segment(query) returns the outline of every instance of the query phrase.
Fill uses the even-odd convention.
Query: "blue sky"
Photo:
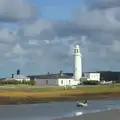
[[[77,9],[78,9],[78,8],[82,2],[82,0],[30,0],[38,7],[39,11],[43,18],[49,19],[60,20],[66,20],[70,19],[73,12],[74,11]]]

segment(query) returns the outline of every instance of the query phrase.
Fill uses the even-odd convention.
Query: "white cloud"
[[[51,30],[52,26],[52,23],[51,22],[40,18],[40,19],[37,20],[31,24],[32,23],[28,24],[25,25],[25,27],[24,25],[22,29],[24,36],[31,37],[42,36],[44,30],[45,31],[49,29]]]
[[[34,45],[33,46],[39,45],[38,40],[32,39],[28,41],[29,46],[30,45]]]
[[[25,52],[21,46],[19,45],[21,44],[17,44],[13,47],[12,52],[13,54],[20,55],[24,55],[25,53]]]
[[[120,41],[116,40],[114,40],[112,45],[111,48],[114,52],[118,52],[119,55],[120,49]]]
[[[17,22],[22,20],[33,19],[31,18],[35,17],[36,13],[36,11],[34,7],[32,7],[34,6],[30,4],[25,0],[0,0],[0,21],[5,22]]]
[[[3,28],[1,29],[0,30],[0,42],[7,43],[12,43],[16,41],[18,39],[16,35],[16,31],[11,30],[7,28]]]

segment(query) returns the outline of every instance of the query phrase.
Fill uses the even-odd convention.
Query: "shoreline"
[[[93,113],[90,113],[83,115],[71,117],[66,117],[55,119],[53,120],[119,120],[120,116],[120,109],[113,109],[115,110],[110,110]]]
[[[66,95],[54,96],[55,95],[51,96],[53,95],[49,96],[31,96],[33,95],[29,96],[9,96],[11,95],[7,96],[0,96],[0,105],[12,105],[27,104],[35,104],[42,103],[57,102],[68,102],[72,101],[85,100],[85,99],[90,100],[120,100],[120,92],[107,92],[105,93],[93,93],[73,94]]]

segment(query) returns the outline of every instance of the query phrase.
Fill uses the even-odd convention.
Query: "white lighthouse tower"
[[[82,61],[81,57],[80,48],[78,44],[76,44],[74,50],[74,58],[73,56],[74,59],[73,68],[74,80],[80,81],[80,80],[82,76]]]

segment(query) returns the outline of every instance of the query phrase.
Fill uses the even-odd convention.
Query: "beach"
[[[120,110],[118,109],[114,110],[111,110],[99,112],[87,114],[85,115],[78,116],[66,118],[54,119],[57,120],[120,120]]]

